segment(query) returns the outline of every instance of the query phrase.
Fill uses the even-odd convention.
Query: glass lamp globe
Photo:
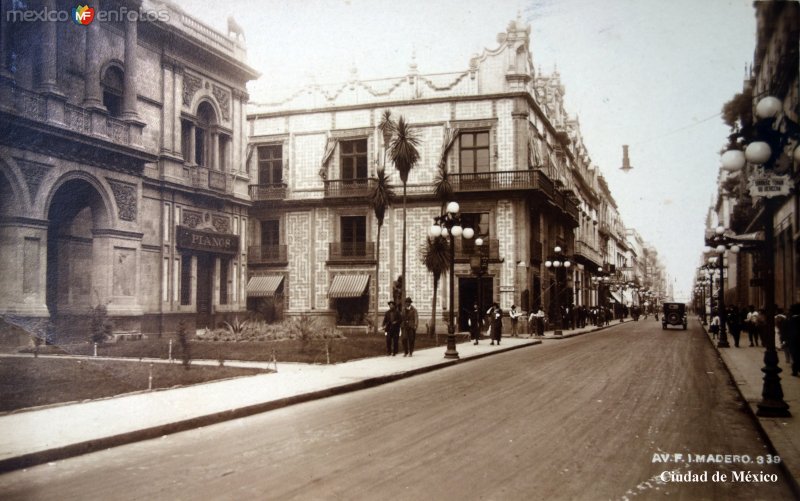
[[[725,229],[722,225],[718,225],[720,226],[716,227],[715,231],[717,235],[723,235],[725,231]]]
[[[434,238],[441,236],[442,232],[442,228],[438,225],[432,225],[429,231],[429,235]]]
[[[555,253],[560,253],[562,250],[560,246],[556,246],[554,249]]]
[[[751,143],[746,147],[745,156],[748,161],[755,164],[763,164],[768,161],[772,154],[771,148],[766,142],[760,141],[756,141]]]
[[[449,232],[448,232],[447,228],[442,227],[441,230],[441,236],[446,238],[449,236]]]
[[[755,113],[760,118],[774,118],[782,108],[782,102],[777,98],[773,96],[768,96],[763,98],[757,103]]]
[[[740,252],[741,248],[739,245],[733,245],[730,250],[734,253],[736,253]]]
[[[480,237],[475,240],[475,245],[480,246],[482,246],[484,242],[482,238],[481,239]]]
[[[721,244],[716,247],[716,251],[720,253],[723,253],[726,249],[725,245],[724,245]]]
[[[455,237],[459,237],[462,235],[463,229],[460,225],[454,225],[451,230],[451,234]]]
[[[571,262],[568,260],[563,263],[563,264],[565,268],[569,268],[571,266]]]
[[[556,260],[554,261],[553,262],[553,266],[557,268],[561,267],[562,263],[560,261]]]
[[[548,260],[548,261],[545,262],[545,266],[548,268],[552,267],[553,266],[553,262]]]
[[[474,231],[472,228],[468,227],[463,229],[463,233],[462,234],[464,239],[472,239],[474,235]]]
[[[746,163],[745,153],[740,150],[729,150],[722,154],[721,159],[722,168],[727,171],[734,172],[742,169]]]
[[[459,212],[460,207],[458,203],[454,201],[448,203],[446,211],[451,214],[455,214]]]

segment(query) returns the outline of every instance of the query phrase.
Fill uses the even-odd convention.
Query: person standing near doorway
[[[491,345],[495,344],[500,345],[500,341],[502,336],[502,318],[503,312],[498,303],[495,302],[490,309],[489,313],[491,324]]]
[[[414,347],[418,322],[418,314],[416,308],[413,306],[411,298],[407,297],[405,300],[405,308],[403,311],[403,342],[404,356],[413,356]]]
[[[509,314],[510,319],[511,323],[512,337],[518,337],[518,320],[521,315],[521,313],[517,310],[515,305],[512,305]]]
[[[390,300],[388,303],[389,308],[384,315],[383,326],[386,338],[386,342],[387,356],[394,356],[398,353],[399,336],[401,325],[401,317],[395,302]]]
[[[479,337],[480,339],[481,319],[482,316],[479,308],[477,303],[474,303],[472,311],[469,312],[468,320],[468,324],[470,332],[470,338],[474,341],[474,345],[478,345]]]

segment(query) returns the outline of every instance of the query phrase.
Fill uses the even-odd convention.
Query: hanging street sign
[[[768,198],[776,196],[780,196],[789,195],[791,186],[788,175],[778,175],[763,173],[752,176],[749,181],[748,186],[751,197],[763,197]]]

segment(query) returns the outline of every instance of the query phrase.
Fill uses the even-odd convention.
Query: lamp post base
[[[783,392],[781,387],[779,373],[783,371],[778,365],[778,354],[774,348],[769,348],[765,351],[764,358],[764,362],[765,366],[760,370],[764,373],[762,395],[762,399],[757,405],[757,409],[756,415],[760,417],[790,417],[789,406],[783,399]]]
[[[458,359],[460,358],[456,348],[456,342],[454,333],[448,332],[447,339],[447,348],[443,358],[448,359]]]

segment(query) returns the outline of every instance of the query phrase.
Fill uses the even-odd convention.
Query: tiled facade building
[[[179,319],[187,320],[187,329],[212,323],[222,315],[245,312],[246,242],[250,202],[245,164],[247,145],[245,104],[248,100],[245,84],[259,75],[244,62],[244,46],[238,41],[214,31],[171,4],[157,1],[105,0],[91,4],[112,17],[83,26],[70,22],[27,22],[10,11],[16,4],[3,2],[0,44],[0,271],[0,315],[14,323],[50,318],[60,336],[86,332],[85,319],[90,308],[105,305],[115,333],[132,335],[174,331]],[[69,12],[75,4],[54,0],[27,2],[24,8]],[[141,16],[118,14],[135,11]]]
[[[406,293],[413,298],[423,318],[431,318],[434,279],[418,258],[430,226],[443,207],[433,194],[433,184],[440,161],[445,165],[464,219],[486,242],[489,260],[488,273],[479,280],[470,267],[470,256],[478,252],[472,241],[456,241],[455,294],[458,317],[480,296],[485,306],[496,300],[505,311],[514,303],[526,311],[535,305],[550,306],[555,288],[555,276],[544,264],[557,245],[576,262],[563,276],[562,304],[596,305],[600,297],[590,278],[607,273],[611,264],[625,265],[625,232],[608,189],[584,147],[577,119],[569,119],[563,105],[564,88],[556,71],[549,76],[535,69],[530,47],[530,27],[514,20],[498,38],[499,46],[472,57],[465,71],[445,74],[421,74],[413,61],[404,77],[360,81],[354,69],[350,81],[336,85],[309,85],[282,101],[252,105],[248,113],[250,142],[254,152],[248,165],[253,203],[249,231],[249,308],[274,317],[311,314],[341,325],[361,325],[374,314],[376,294],[381,312],[386,307],[402,268],[402,201],[396,197],[381,232],[379,276],[375,277],[378,225],[367,199],[378,169],[385,165],[397,194],[403,190],[397,173],[385,154],[386,143],[378,126],[385,111],[405,118],[420,138],[420,160],[410,173],[408,184]],[[446,319],[449,293],[443,279],[436,298]]]

